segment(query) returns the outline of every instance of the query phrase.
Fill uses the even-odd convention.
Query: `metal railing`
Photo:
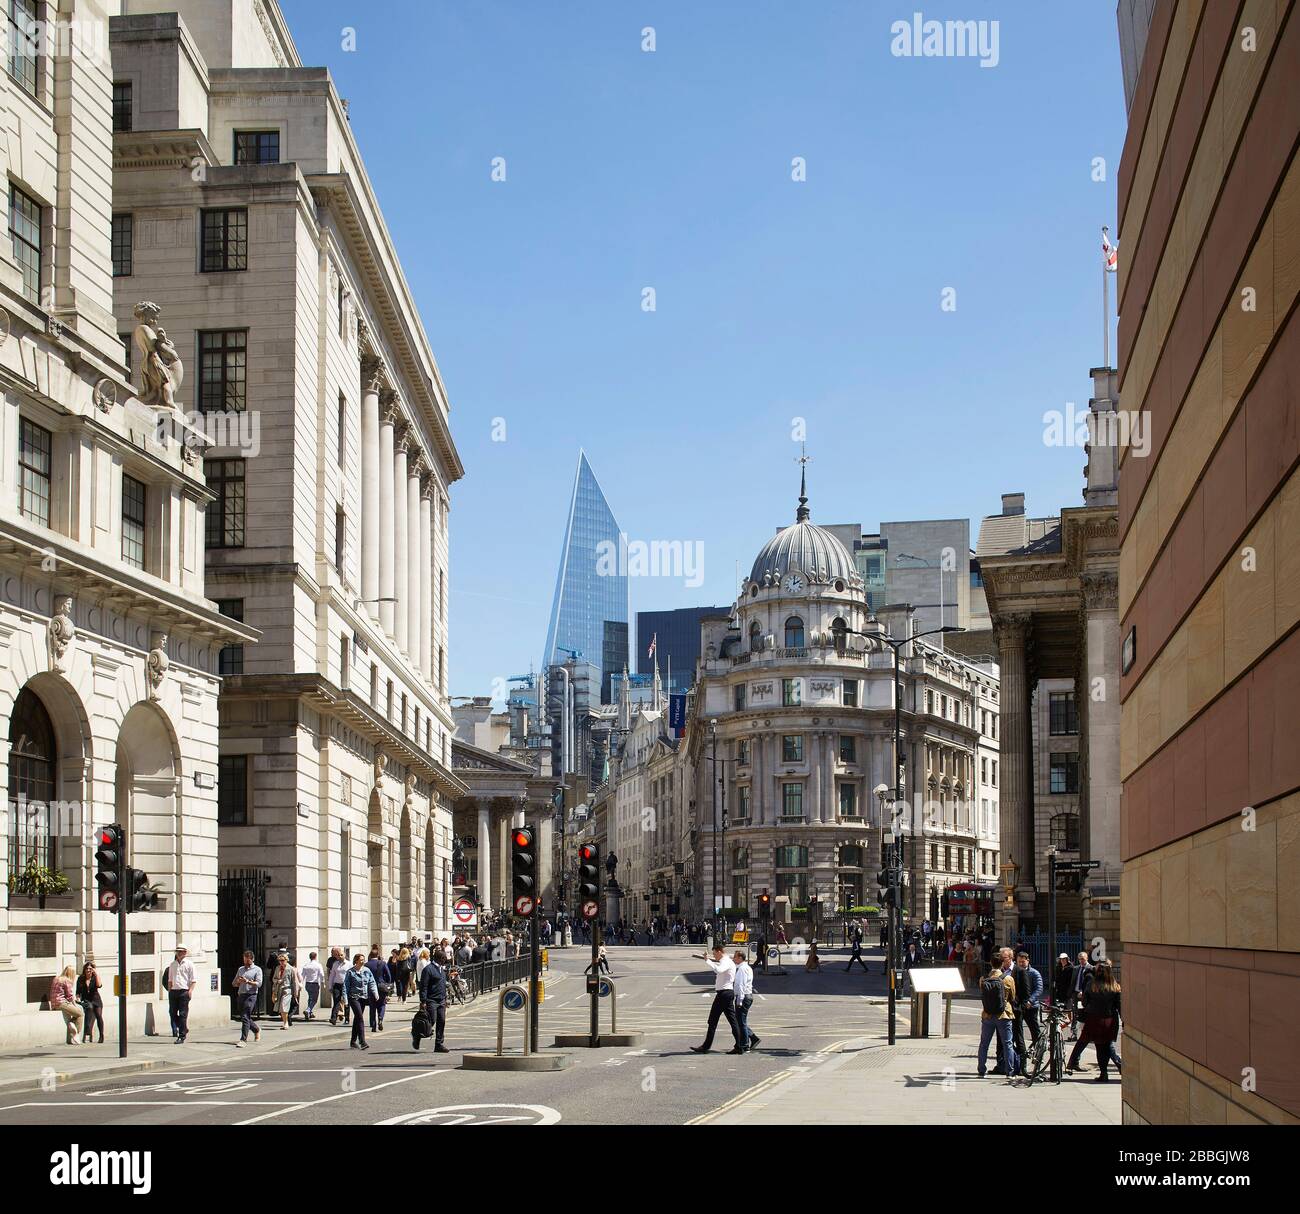
[[[530,976],[530,959],[527,953],[513,958],[475,963],[456,967],[474,995],[480,995],[517,981],[527,981]]]

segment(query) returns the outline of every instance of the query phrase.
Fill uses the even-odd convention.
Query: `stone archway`
[[[184,843],[179,796],[179,751],[168,721],[156,706],[141,701],[129,709],[121,724],[116,745],[115,790],[116,820],[127,828],[127,856],[130,865],[147,873],[151,882],[161,886],[179,926],[182,887]]]

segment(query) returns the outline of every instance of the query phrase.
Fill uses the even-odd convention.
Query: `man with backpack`
[[[1012,1040],[1012,1026],[1014,1021],[1015,983],[1013,976],[996,964],[990,967],[985,978],[980,981],[980,994],[982,1007],[980,1040],[978,1052],[978,1073],[981,1078],[987,1074],[987,1054],[990,1041],[996,1032],[1001,1047],[1008,1081],[1018,1072],[1018,1060]]]

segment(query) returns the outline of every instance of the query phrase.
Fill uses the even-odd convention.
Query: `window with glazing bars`
[[[121,550],[123,562],[137,568],[145,568],[145,530],[146,486],[134,478],[124,474],[122,480],[122,533]]]
[[[24,516],[47,527],[50,523],[51,459],[52,436],[50,432],[23,418],[20,427],[19,462],[19,509]]]
[[[112,217],[111,241],[112,255],[112,272],[114,277],[130,276],[133,272],[133,214],[117,214]]]
[[[39,35],[37,0],[9,0],[8,9],[8,72],[24,91],[35,98],[38,94],[38,59],[37,55]]]
[[[206,543],[208,548],[225,548],[242,547],[245,541],[245,469],[243,460],[205,460],[206,485],[217,497],[208,505],[206,513]]]
[[[243,412],[246,407],[247,358],[247,330],[242,330],[199,331],[199,406],[204,413],[219,412]]]
[[[42,208],[40,204],[15,186],[10,186],[10,219],[9,228],[15,259],[22,275],[24,295],[33,303],[40,304],[42,273]]]
[[[278,131],[235,131],[234,136],[234,164],[239,165],[280,163],[280,137]]]
[[[113,82],[112,91],[112,128],[114,132],[130,132],[133,128],[133,89],[132,82]]]
[[[247,269],[248,238],[247,233],[247,211],[244,207],[218,210],[206,210],[201,213],[201,272],[240,271]]]
[[[224,676],[244,674],[244,648],[242,644],[232,644],[223,647],[219,652],[218,667],[218,674]],[[244,621],[244,600],[241,598],[216,600],[218,609],[222,615],[239,622]]]

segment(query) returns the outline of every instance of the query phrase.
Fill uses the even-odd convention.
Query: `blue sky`
[[[390,5],[281,0],[304,62],[332,69],[447,386],[466,478],[453,488],[450,692],[486,695],[495,679],[525,672],[541,653],[578,446],[584,447],[629,537],[703,543],[704,584],[663,577],[632,580],[633,611],[732,601],[737,560],[744,572],[766,537],[793,517],[798,481],[790,419],[806,418],[812,518],[820,523],[982,515],[997,511],[1002,491],[1025,490],[1030,514],[1048,514],[1081,501],[1083,451],[1044,446],[1042,413],[1089,399],[1088,368],[1101,363],[1100,224],[1115,226],[1115,185],[1125,121],[1113,2],[981,4],[758,0],[445,0]],[[996,19],[999,61],[893,56],[891,25],[919,11],[928,19]],[[792,158],[804,157],[807,181],[791,181]],[[493,158],[505,157],[506,181],[492,181]],[[1093,158],[1105,158],[1106,181],[1093,181]],[[656,50],[641,50],[645,26],[654,27]],[[340,48],[347,27],[356,28],[356,50]],[[956,310],[940,308],[947,287],[956,288]],[[655,290],[655,312],[642,310],[644,288]],[[505,419],[505,441],[493,441],[493,419]]]

